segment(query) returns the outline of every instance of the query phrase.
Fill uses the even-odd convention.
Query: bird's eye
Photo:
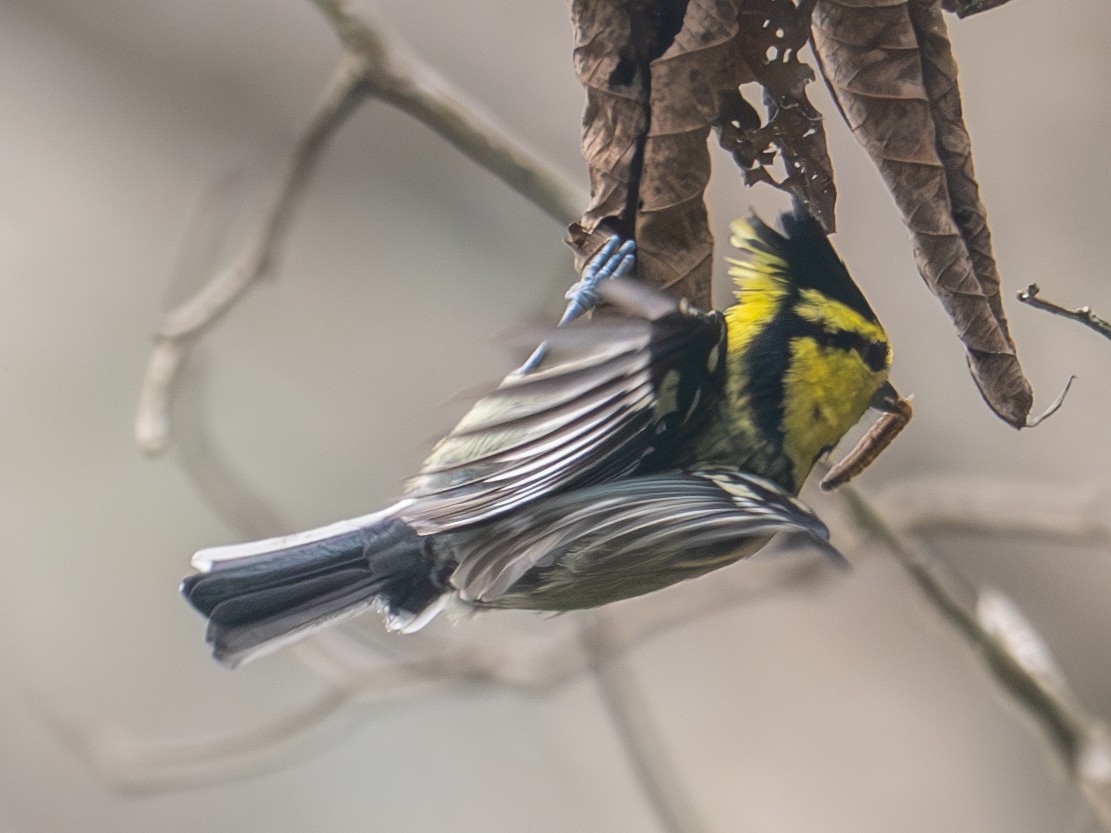
[[[862,357],[869,368],[874,372],[878,372],[884,369],[887,364],[888,346],[886,342],[873,342],[861,351]]]

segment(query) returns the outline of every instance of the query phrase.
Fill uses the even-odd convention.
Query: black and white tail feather
[[[429,559],[428,539],[422,539],[395,514],[397,508],[293,535],[198,551],[191,561],[196,573],[184,580],[180,589],[190,603],[209,619],[207,638],[216,659],[230,667],[268,653],[372,608],[385,614],[388,629],[401,631],[424,624],[416,620],[443,595],[445,583]]]

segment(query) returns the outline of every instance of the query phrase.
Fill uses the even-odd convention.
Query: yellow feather
[[[872,396],[888,375],[886,368],[874,373],[855,350],[821,346],[812,338],[797,338],[792,343],[792,357],[784,382],[784,451],[791,461],[797,483],[801,484],[823,450],[833,447],[861,417],[869,405]]]
[[[871,340],[879,342],[886,341],[886,334],[878,323],[871,321],[842,303],[831,299],[814,289],[803,289],[800,293],[800,299],[795,308],[800,317],[817,324],[830,331],[853,332]]]
[[[747,346],[752,337],[774,318],[790,289],[787,272],[788,264],[765,247],[748,219],[740,219],[731,223],[731,244],[750,255],[745,259],[726,258],[734,285],[734,296],[737,302],[726,311],[728,330],[728,350],[730,355],[739,356]]]

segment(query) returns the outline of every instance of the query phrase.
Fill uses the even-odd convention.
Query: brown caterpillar
[[[820,483],[820,488],[824,491],[830,491],[846,483],[861,473],[888,447],[909,422],[913,413],[910,401],[914,396],[899,398],[884,404],[892,409],[883,412],[854,447],[842,460],[832,467]]]

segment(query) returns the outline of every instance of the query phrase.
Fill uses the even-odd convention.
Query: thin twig
[[[170,437],[170,409],[172,397],[189,351],[199,335],[221,317],[256,280],[263,275],[277,253],[311,174],[327,142],[365,95],[361,82],[361,65],[345,56],[334,72],[314,115],[290,157],[271,202],[262,216],[260,226],[246,246],[194,296],[166,315],[158,331],[141,390],[135,424],[135,442],[144,453],[157,454],[166,449]]]
[[[610,642],[611,636],[604,620],[598,619],[583,627],[583,640],[594,660],[593,669],[601,697],[628,757],[643,792],[667,833],[701,833],[706,829],[693,802],[682,786],[682,780],[671,762],[672,758],[659,732],[648,705],[636,681],[625,652],[617,650]]]
[[[1020,291],[1017,295],[1018,300],[1028,305],[1078,322],[1090,328],[1106,338],[1111,339],[1111,323],[1092,312],[1088,306],[1071,309],[1059,305],[1053,302],[1047,301],[1039,297],[1040,287],[1036,284],[1030,284],[1026,290]]]
[[[83,725],[64,717],[39,693],[26,696],[28,707],[69,746],[76,755],[92,764],[97,772],[120,790],[133,793],[148,793],[228,781],[279,768],[293,756],[315,746],[323,726],[341,715],[353,720],[352,704],[372,698],[377,702],[391,702],[401,690],[411,699],[421,690],[440,687],[449,682],[419,663],[392,664],[366,670],[348,686],[328,685],[309,700],[253,726],[220,737],[183,740],[138,738],[109,727]]]
[[[906,535],[919,536],[938,533],[999,537],[1079,547],[1097,547],[1111,549],[1111,522],[1105,510],[1109,493],[1106,488],[1057,482],[1013,481],[950,476],[936,476],[893,483],[882,489],[872,500],[889,524]]]
[[[855,523],[884,545],[912,577],[931,606],[973,647],[1004,690],[1045,731],[1072,777],[1107,830],[1111,828],[1111,747],[1106,726],[1085,709],[1064,679],[1043,640],[1010,601],[994,590],[979,591],[894,528],[859,490],[849,485],[840,491]]]
[[[413,116],[562,224],[575,219],[587,196],[516,139],[418,59],[393,35],[387,41],[379,26],[349,12],[340,0],[313,0],[335,29],[346,49],[312,119],[293,150],[256,233],[225,269],[219,272],[197,294],[165,317],[158,331],[141,390],[135,423],[135,442],[144,453],[157,454],[165,450],[171,437],[169,410],[180,371],[197,337],[229,310],[243,293],[266,271],[278,253],[312,171],[331,137],[360,103],[369,97],[385,101]]]

